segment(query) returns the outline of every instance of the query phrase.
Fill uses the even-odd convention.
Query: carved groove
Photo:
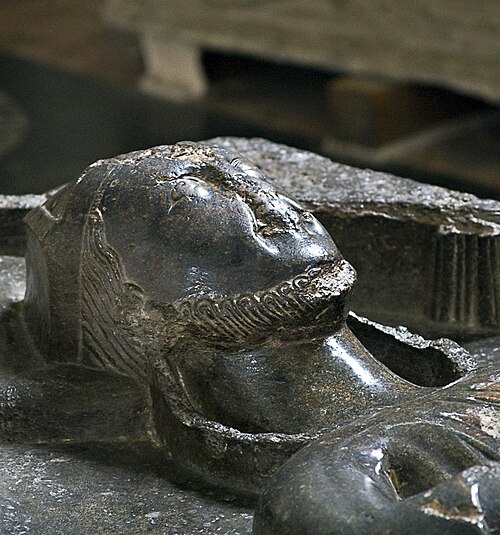
[[[500,309],[500,287],[499,283],[500,273],[500,265],[498,255],[498,237],[480,237],[476,235],[466,235],[454,233],[438,234],[435,242],[434,269],[434,279],[432,317],[436,321],[474,326],[495,326],[499,325]]]

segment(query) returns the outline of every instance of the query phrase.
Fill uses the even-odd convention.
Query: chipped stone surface
[[[24,258],[9,256],[0,256],[0,313],[11,303],[20,301],[24,297],[26,272],[25,271],[25,262]]]
[[[331,211],[345,218],[377,215],[387,218],[410,220],[439,227],[444,232],[477,232],[482,236],[500,236],[500,202],[482,199],[473,195],[417,182],[413,180],[367,169],[361,169],[334,162],[327,158],[314,153],[293,148],[258,138],[251,139],[226,137],[210,139],[208,143],[236,151],[259,166],[271,179],[275,186],[314,212]]]
[[[457,509],[455,504],[451,507],[447,507],[446,504],[441,503],[436,497],[420,508],[423,512],[428,515],[434,516],[448,520],[457,520],[476,525],[479,527],[483,527],[484,516],[481,511],[471,503],[461,507],[461,509]]]
[[[487,407],[483,408],[469,411],[469,414],[478,418],[481,430],[494,438],[500,438],[500,411],[498,408]],[[500,387],[499,389],[499,395],[500,393]],[[499,397],[500,400],[500,394]]]

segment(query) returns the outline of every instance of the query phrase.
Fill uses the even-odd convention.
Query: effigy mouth
[[[283,339],[297,339],[335,332],[342,327],[348,314],[351,289],[356,279],[356,272],[348,262],[342,259],[337,259],[309,267],[304,272],[274,286],[252,294],[243,294],[221,298],[183,299],[172,304],[177,325],[182,327],[185,335],[195,336],[209,343],[222,346],[234,346],[260,343],[273,335]]]

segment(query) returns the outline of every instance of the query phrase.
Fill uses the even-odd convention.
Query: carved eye
[[[264,225],[259,228],[258,231],[261,235],[266,237],[270,237],[274,236],[278,234],[282,234],[286,232],[286,229],[282,226],[278,226],[274,224],[267,224],[269,225]]]

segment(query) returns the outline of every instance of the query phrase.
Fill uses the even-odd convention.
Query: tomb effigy
[[[94,487],[87,479],[82,494],[110,502],[113,520],[128,518],[115,532],[148,528],[178,532],[213,532],[215,525],[204,523],[199,496],[218,496],[218,523],[227,513],[226,530],[249,531],[251,500],[259,498],[254,533],[400,532],[408,522],[416,532],[487,532],[498,526],[499,467],[498,356],[499,316],[498,203],[392,177],[340,166],[313,154],[259,140],[222,138],[203,143],[180,143],[127,154],[92,164],[77,180],[48,195],[26,215],[26,292],[22,259],[11,256],[2,257],[2,402],[0,438],[11,449],[24,444],[59,453],[48,461],[71,458],[72,469],[62,477],[62,489],[84,475],[90,461],[101,475]],[[126,471],[105,491],[99,462],[120,467],[119,450],[135,475],[150,463],[172,467],[148,482],[127,480],[132,496],[119,495]],[[1,490],[13,518],[36,518],[21,492],[10,485]],[[448,339],[432,340],[380,322],[397,323],[398,318],[408,318],[412,328],[430,337],[439,331],[469,344],[471,351]],[[142,510],[154,502],[154,510],[131,517],[137,497],[148,484],[156,493],[140,501]],[[342,255],[346,243],[349,260],[361,269],[359,297],[353,297],[357,313],[349,313],[357,272]],[[198,482],[187,496],[175,483],[177,470]],[[91,513],[80,533],[104,528],[102,515]],[[250,500],[245,509],[228,508],[224,492]],[[66,513],[73,501],[89,506],[59,489],[55,494]],[[4,217],[16,226],[21,214],[5,205]],[[54,497],[46,487],[39,493],[46,508]],[[61,512],[51,521],[60,528],[65,521]],[[372,310],[376,321],[361,316]],[[170,519],[165,512],[175,503]]]

